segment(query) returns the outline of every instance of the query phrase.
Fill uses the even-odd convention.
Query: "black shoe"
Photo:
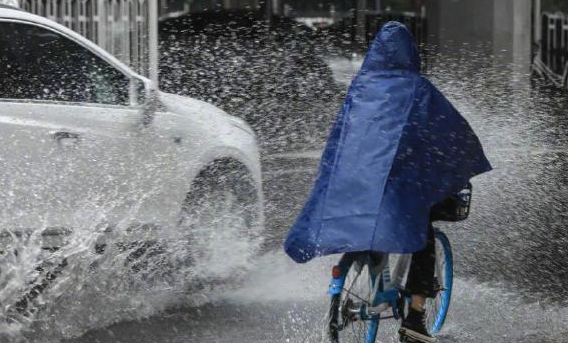
[[[425,311],[418,311],[412,308],[409,308],[409,312],[407,316],[403,321],[400,330],[399,328],[400,340],[402,342],[408,342],[431,343],[436,343],[437,339],[431,336],[428,332],[425,325]]]

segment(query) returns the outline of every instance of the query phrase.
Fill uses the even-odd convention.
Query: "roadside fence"
[[[157,80],[157,55],[158,51],[157,36],[158,13],[157,0],[21,0],[20,7],[29,12],[46,17],[63,25],[79,33],[100,46],[128,65],[137,72],[152,79]]]
[[[536,56],[533,62],[533,69],[539,74],[547,78],[557,86],[564,87],[568,87],[568,15],[560,12],[554,13],[545,13],[542,14],[541,28],[541,41],[539,42]]]

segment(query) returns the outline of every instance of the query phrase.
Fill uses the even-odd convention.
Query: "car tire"
[[[252,260],[258,254],[262,241],[261,232],[261,220],[262,210],[259,200],[258,192],[253,179],[245,166],[235,161],[218,161],[205,168],[195,179],[182,207],[179,224],[182,232],[187,237],[186,244],[187,259],[193,281],[200,283],[224,282],[229,279],[236,280],[241,279],[252,264]]]

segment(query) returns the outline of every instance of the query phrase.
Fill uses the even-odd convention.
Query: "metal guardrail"
[[[558,12],[556,13],[543,13],[541,24],[541,41],[539,42],[538,51],[533,63],[533,69],[539,74],[547,78],[557,86],[562,87],[568,87],[568,14]]]
[[[141,74],[157,80],[157,54],[158,50],[157,37],[157,25],[158,15],[157,0],[21,0],[20,7],[29,12],[46,17],[63,25],[77,32],[97,44]]]

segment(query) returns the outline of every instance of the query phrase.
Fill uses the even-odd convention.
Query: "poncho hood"
[[[413,37],[407,28],[403,25],[397,22],[388,22],[376,36],[369,49],[369,51],[362,65],[361,71],[374,70],[378,71],[383,70],[407,70],[415,72],[420,72],[421,61],[418,48]]]

